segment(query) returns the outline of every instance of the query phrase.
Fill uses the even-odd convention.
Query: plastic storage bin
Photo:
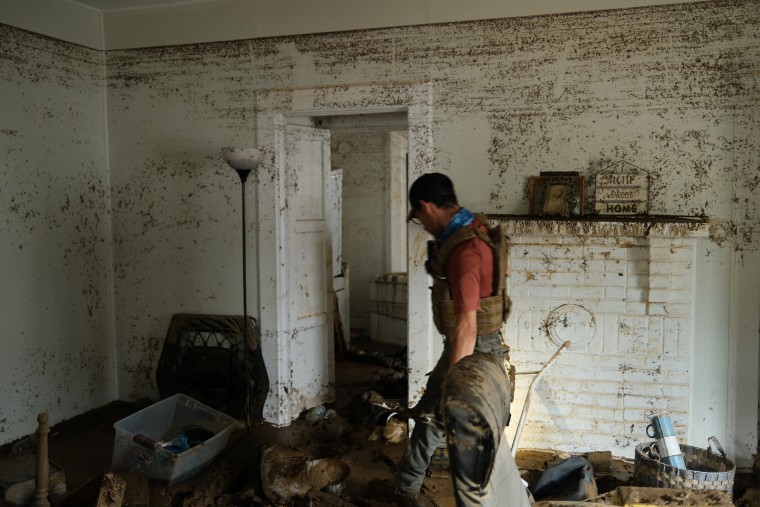
[[[183,394],[175,394],[133,414],[115,423],[115,437],[111,468],[115,472],[128,471],[139,465],[148,478],[165,481],[172,484],[188,479],[203,469],[226,447],[233,427],[237,424],[237,420],[211,408]],[[187,427],[197,426],[214,434],[201,443],[182,452],[175,453],[161,447],[161,443],[171,441]]]

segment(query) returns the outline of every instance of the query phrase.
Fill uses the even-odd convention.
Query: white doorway
[[[257,195],[258,282],[259,320],[263,353],[270,379],[271,388],[264,410],[264,419],[278,425],[287,425],[318,398],[330,396],[329,385],[310,402],[304,402],[302,387],[308,385],[314,373],[313,367],[305,372],[300,367],[306,349],[292,347],[299,317],[293,310],[293,298],[299,294],[291,280],[295,263],[301,262],[305,255],[287,247],[293,224],[292,215],[294,182],[288,180],[288,125],[332,121],[365,115],[405,115],[408,122],[409,180],[432,170],[432,121],[429,83],[394,83],[386,85],[364,85],[292,90],[266,90],[257,92],[257,144],[266,154],[258,176]],[[408,275],[408,356],[410,401],[417,401],[424,385],[425,378],[440,350],[440,340],[433,340],[427,275],[424,270],[426,237],[424,231],[406,227],[406,271]],[[324,351],[317,359],[328,371],[332,368],[332,328],[324,325],[323,334],[309,350]],[[328,308],[319,301],[331,301],[331,288],[308,294],[310,308]],[[326,178],[323,173],[316,190],[324,196]],[[329,273],[330,255],[325,260],[324,272]],[[322,248],[312,241],[312,248]],[[406,205],[399,211],[405,214]]]
[[[338,122],[335,117],[320,118],[317,122],[320,128],[330,129],[331,138],[331,161],[334,171],[340,171],[342,178],[342,242],[341,258],[344,268],[350,303],[349,311],[341,315],[344,328],[360,340],[392,345],[401,348],[407,347],[406,271],[407,267],[406,206],[408,136],[406,114],[394,114],[393,122],[384,114],[340,118]],[[399,280],[396,291],[388,290],[385,279]]]

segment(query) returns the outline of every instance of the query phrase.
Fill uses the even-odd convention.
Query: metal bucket
[[[708,442],[708,449],[703,449],[686,445],[679,445],[686,465],[686,469],[677,468],[651,457],[651,449],[657,442],[648,442],[640,444],[636,447],[633,480],[635,485],[649,487],[660,487],[687,490],[709,490],[726,491],[729,496],[733,494],[734,477],[736,468],[734,463],[728,459],[722,447],[715,437],[709,437]],[[714,444],[720,454],[712,452],[709,447],[710,443]]]

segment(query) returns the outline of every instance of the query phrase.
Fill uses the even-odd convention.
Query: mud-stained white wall
[[[100,50],[105,49],[104,41],[103,18],[101,11],[76,2],[56,0],[4,0],[0,5],[0,22],[8,25],[69,42]]]
[[[119,358],[119,397],[128,398],[155,394],[155,369],[172,313],[243,314],[241,184],[238,175],[222,160],[220,150],[222,146],[255,147],[253,123],[254,102],[251,45],[244,43],[147,50],[107,55],[109,98],[108,106],[115,251],[114,255],[116,348]],[[248,315],[257,316],[255,198],[257,176],[254,172],[246,183],[248,295]]]
[[[490,213],[521,213],[527,210],[527,177],[543,170],[577,170],[587,175],[607,161],[627,160],[652,174],[651,213],[705,215],[715,219],[711,239],[697,246],[696,269],[705,275],[695,293],[697,316],[691,342],[692,386],[689,425],[709,434],[719,424],[731,437],[728,447],[739,462],[749,463],[757,443],[758,345],[760,274],[758,177],[760,13],[755,0],[705,2],[638,9],[547,16],[109,52],[106,56],[109,136],[113,211],[115,327],[119,373],[119,398],[155,395],[154,370],[169,317],[176,312],[240,313],[241,286],[240,275],[240,184],[218,155],[224,145],[255,146],[256,90],[294,87],[315,88],[316,104],[345,84],[401,81],[432,82],[434,165],[453,177],[464,205]],[[23,109],[11,117],[25,119],[29,108],[40,116],[44,129],[73,137],[75,129],[49,125],[45,102],[29,96],[32,77],[15,89],[12,106]],[[33,257],[5,245],[2,257],[17,278]],[[57,222],[38,214],[33,231],[23,227],[29,217],[14,217],[0,226],[38,234]],[[46,322],[36,319],[14,333],[11,344],[21,350]],[[80,145],[58,140],[47,147],[69,158]],[[101,258],[96,254],[71,275],[77,280],[96,269]],[[46,257],[33,267],[62,276],[56,263]],[[250,280],[256,280],[255,237],[248,252]],[[13,174],[13,185],[32,190],[37,180]],[[30,367],[23,368],[25,396],[37,380]],[[249,183],[249,224],[254,223],[255,180]],[[51,184],[48,200],[34,194],[40,207],[63,197]],[[15,292],[3,287],[2,295],[21,309]],[[256,288],[252,288],[248,311],[257,312]],[[55,48],[45,49],[50,65],[60,59]],[[46,362],[48,370],[59,376],[66,366]],[[74,227],[60,239],[73,242],[79,231]],[[14,138],[12,149],[29,149],[30,144]],[[66,107],[81,103],[81,95],[66,100]],[[106,220],[106,205],[92,219]],[[270,177],[266,163],[258,178]],[[86,297],[66,299],[72,307]],[[61,73],[80,72],[81,64]],[[37,238],[47,248],[54,243]]]
[[[612,11],[173,47],[108,52],[109,112],[114,187],[116,259],[117,343],[124,362],[120,395],[151,394],[158,345],[170,313],[181,310],[230,311],[236,308],[237,224],[236,184],[216,156],[219,145],[253,143],[255,90],[287,87],[315,87],[317,94],[330,95],[330,87],[353,83],[400,81],[433,81],[435,166],[452,175],[465,206],[493,213],[521,213],[527,210],[527,177],[543,170],[577,170],[586,175],[607,161],[625,160],[652,172],[651,213],[706,215],[716,220],[709,255],[725,260],[718,266],[703,258],[696,261],[725,282],[718,292],[708,285],[695,295],[701,308],[713,313],[710,322],[727,322],[719,329],[694,328],[695,363],[708,362],[700,354],[700,341],[727,352],[713,368],[729,391],[724,395],[693,401],[705,432],[716,422],[706,415],[713,411],[727,412],[731,445],[736,456],[748,458],[757,442],[758,273],[757,228],[760,215],[753,193],[758,185],[756,150],[760,13],[754,1],[724,1]]]
[[[0,25],[0,172],[0,426],[0,444],[36,431],[38,412],[47,411],[53,424],[116,399],[113,336],[111,223],[104,108],[105,100],[104,55],[100,52]]]

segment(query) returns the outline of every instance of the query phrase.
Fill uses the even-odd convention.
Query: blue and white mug
[[[650,418],[651,422],[646,429],[647,436],[655,439],[660,459],[664,463],[677,468],[686,469],[685,461],[681,453],[680,446],[674,431],[670,417],[665,411],[653,414]]]

